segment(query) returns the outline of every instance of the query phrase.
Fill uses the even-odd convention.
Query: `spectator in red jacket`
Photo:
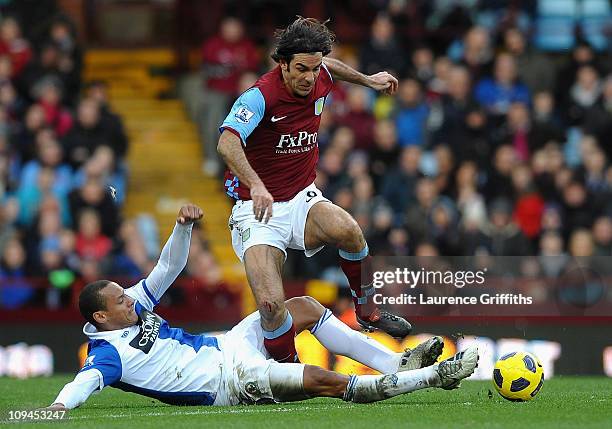
[[[61,83],[52,77],[44,78],[35,85],[32,92],[39,105],[43,108],[45,115],[47,125],[52,127],[55,131],[58,137],[62,137],[72,128],[73,122],[71,114],[61,105],[62,95]]]
[[[85,209],[80,213],[78,227],[78,231],[76,239],[76,253],[82,258],[100,261],[109,254],[112,248],[112,240],[101,233],[101,223],[99,214],[94,209]]]
[[[1,21],[3,22],[0,25],[0,55],[6,54],[10,56],[12,63],[12,76],[13,78],[18,76],[32,57],[32,52],[29,43],[25,39],[21,37],[21,31],[18,23],[14,18],[8,17]]]
[[[224,118],[230,102],[237,95],[239,78],[245,71],[255,71],[259,64],[259,56],[253,42],[244,35],[244,28],[242,22],[235,18],[230,17],[222,20],[219,33],[205,41],[202,48],[202,54],[203,68],[205,75],[203,103],[201,107],[200,121],[202,136],[206,158],[205,169],[207,173],[214,174],[218,171],[220,166],[216,149],[218,137],[218,127]]]

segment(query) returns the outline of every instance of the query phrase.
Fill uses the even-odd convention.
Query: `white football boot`
[[[433,365],[442,353],[444,345],[443,339],[439,336],[435,336],[419,344],[412,349],[407,349],[400,355],[399,366],[397,372],[402,372],[421,368]]]
[[[457,353],[453,356],[439,363],[434,365],[434,371],[438,374],[440,381],[439,387],[448,390],[458,388],[462,379],[466,378],[473,374],[474,371],[477,366],[479,357],[477,346],[471,346],[466,349]]]

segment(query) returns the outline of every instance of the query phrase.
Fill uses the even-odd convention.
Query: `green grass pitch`
[[[331,427],[355,429],[408,428],[539,428],[612,428],[612,379],[601,377],[558,377],[545,381],[542,391],[534,401],[525,403],[514,403],[506,401],[495,393],[491,381],[467,381],[459,390],[449,391],[434,389],[421,391],[369,405],[351,404],[331,399],[315,399],[298,403],[260,406],[218,407],[183,407],[169,406],[144,397],[109,388],[97,395],[93,395],[81,408],[70,412],[67,419],[60,422],[43,422],[11,424],[6,419],[10,409],[30,409],[48,405],[71,376],[56,376],[42,379],[19,380],[0,378],[0,426],[9,423],[6,427],[61,428],[163,428],[170,429],[207,427],[218,428],[326,428]]]

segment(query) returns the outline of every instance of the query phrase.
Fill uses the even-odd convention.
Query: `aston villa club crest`
[[[315,115],[320,116],[322,113],[325,101],[325,97],[321,97],[315,101]]]

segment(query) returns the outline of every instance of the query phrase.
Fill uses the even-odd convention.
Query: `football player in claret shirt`
[[[65,385],[49,408],[55,410],[71,409],[80,406],[94,393],[108,386],[144,395],[172,405],[233,405],[280,401],[293,401],[318,396],[336,397],[353,402],[373,402],[428,387],[457,388],[460,380],[472,374],[478,359],[477,349],[472,347],[440,363],[434,363],[442,352],[443,344],[441,337],[434,337],[403,353],[396,353],[363,334],[351,329],[311,297],[296,297],[286,302],[298,331],[307,329],[331,352],[349,357],[387,375],[347,376],[318,367],[299,363],[279,363],[271,359],[264,346],[264,337],[258,312],[251,314],[225,334],[215,336],[192,334],[171,326],[153,310],[160,299],[186,265],[190,242],[192,223],[202,217],[202,209],[193,205],[186,205],[180,210],[174,230],[163,249],[159,261],[147,278],[126,289],[109,280],[101,280],[88,284],[79,295],[79,309],[87,321],[82,332],[89,337],[88,355],[83,366],[73,381]]]
[[[244,265],[261,317],[267,351],[280,362],[297,360],[294,343],[295,329],[291,315],[285,307],[281,274],[287,248],[302,250],[309,258],[327,244],[339,248],[340,265],[349,282],[359,324],[367,330],[379,329],[395,337],[405,337],[413,329],[406,320],[378,308],[373,301],[371,258],[362,230],[351,215],[325,198],[314,184],[319,153],[317,137],[322,112],[335,78],[392,94],[397,90],[397,79],[384,71],[367,77],[338,60],[325,57],[330,53],[334,37],[325,24],[311,18],[298,17],[291,25],[278,32],[273,58],[279,65],[263,76],[236,100],[230,112],[221,126],[218,150],[230,169],[225,174],[226,193],[236,200],[229,222],[234,250]]]

